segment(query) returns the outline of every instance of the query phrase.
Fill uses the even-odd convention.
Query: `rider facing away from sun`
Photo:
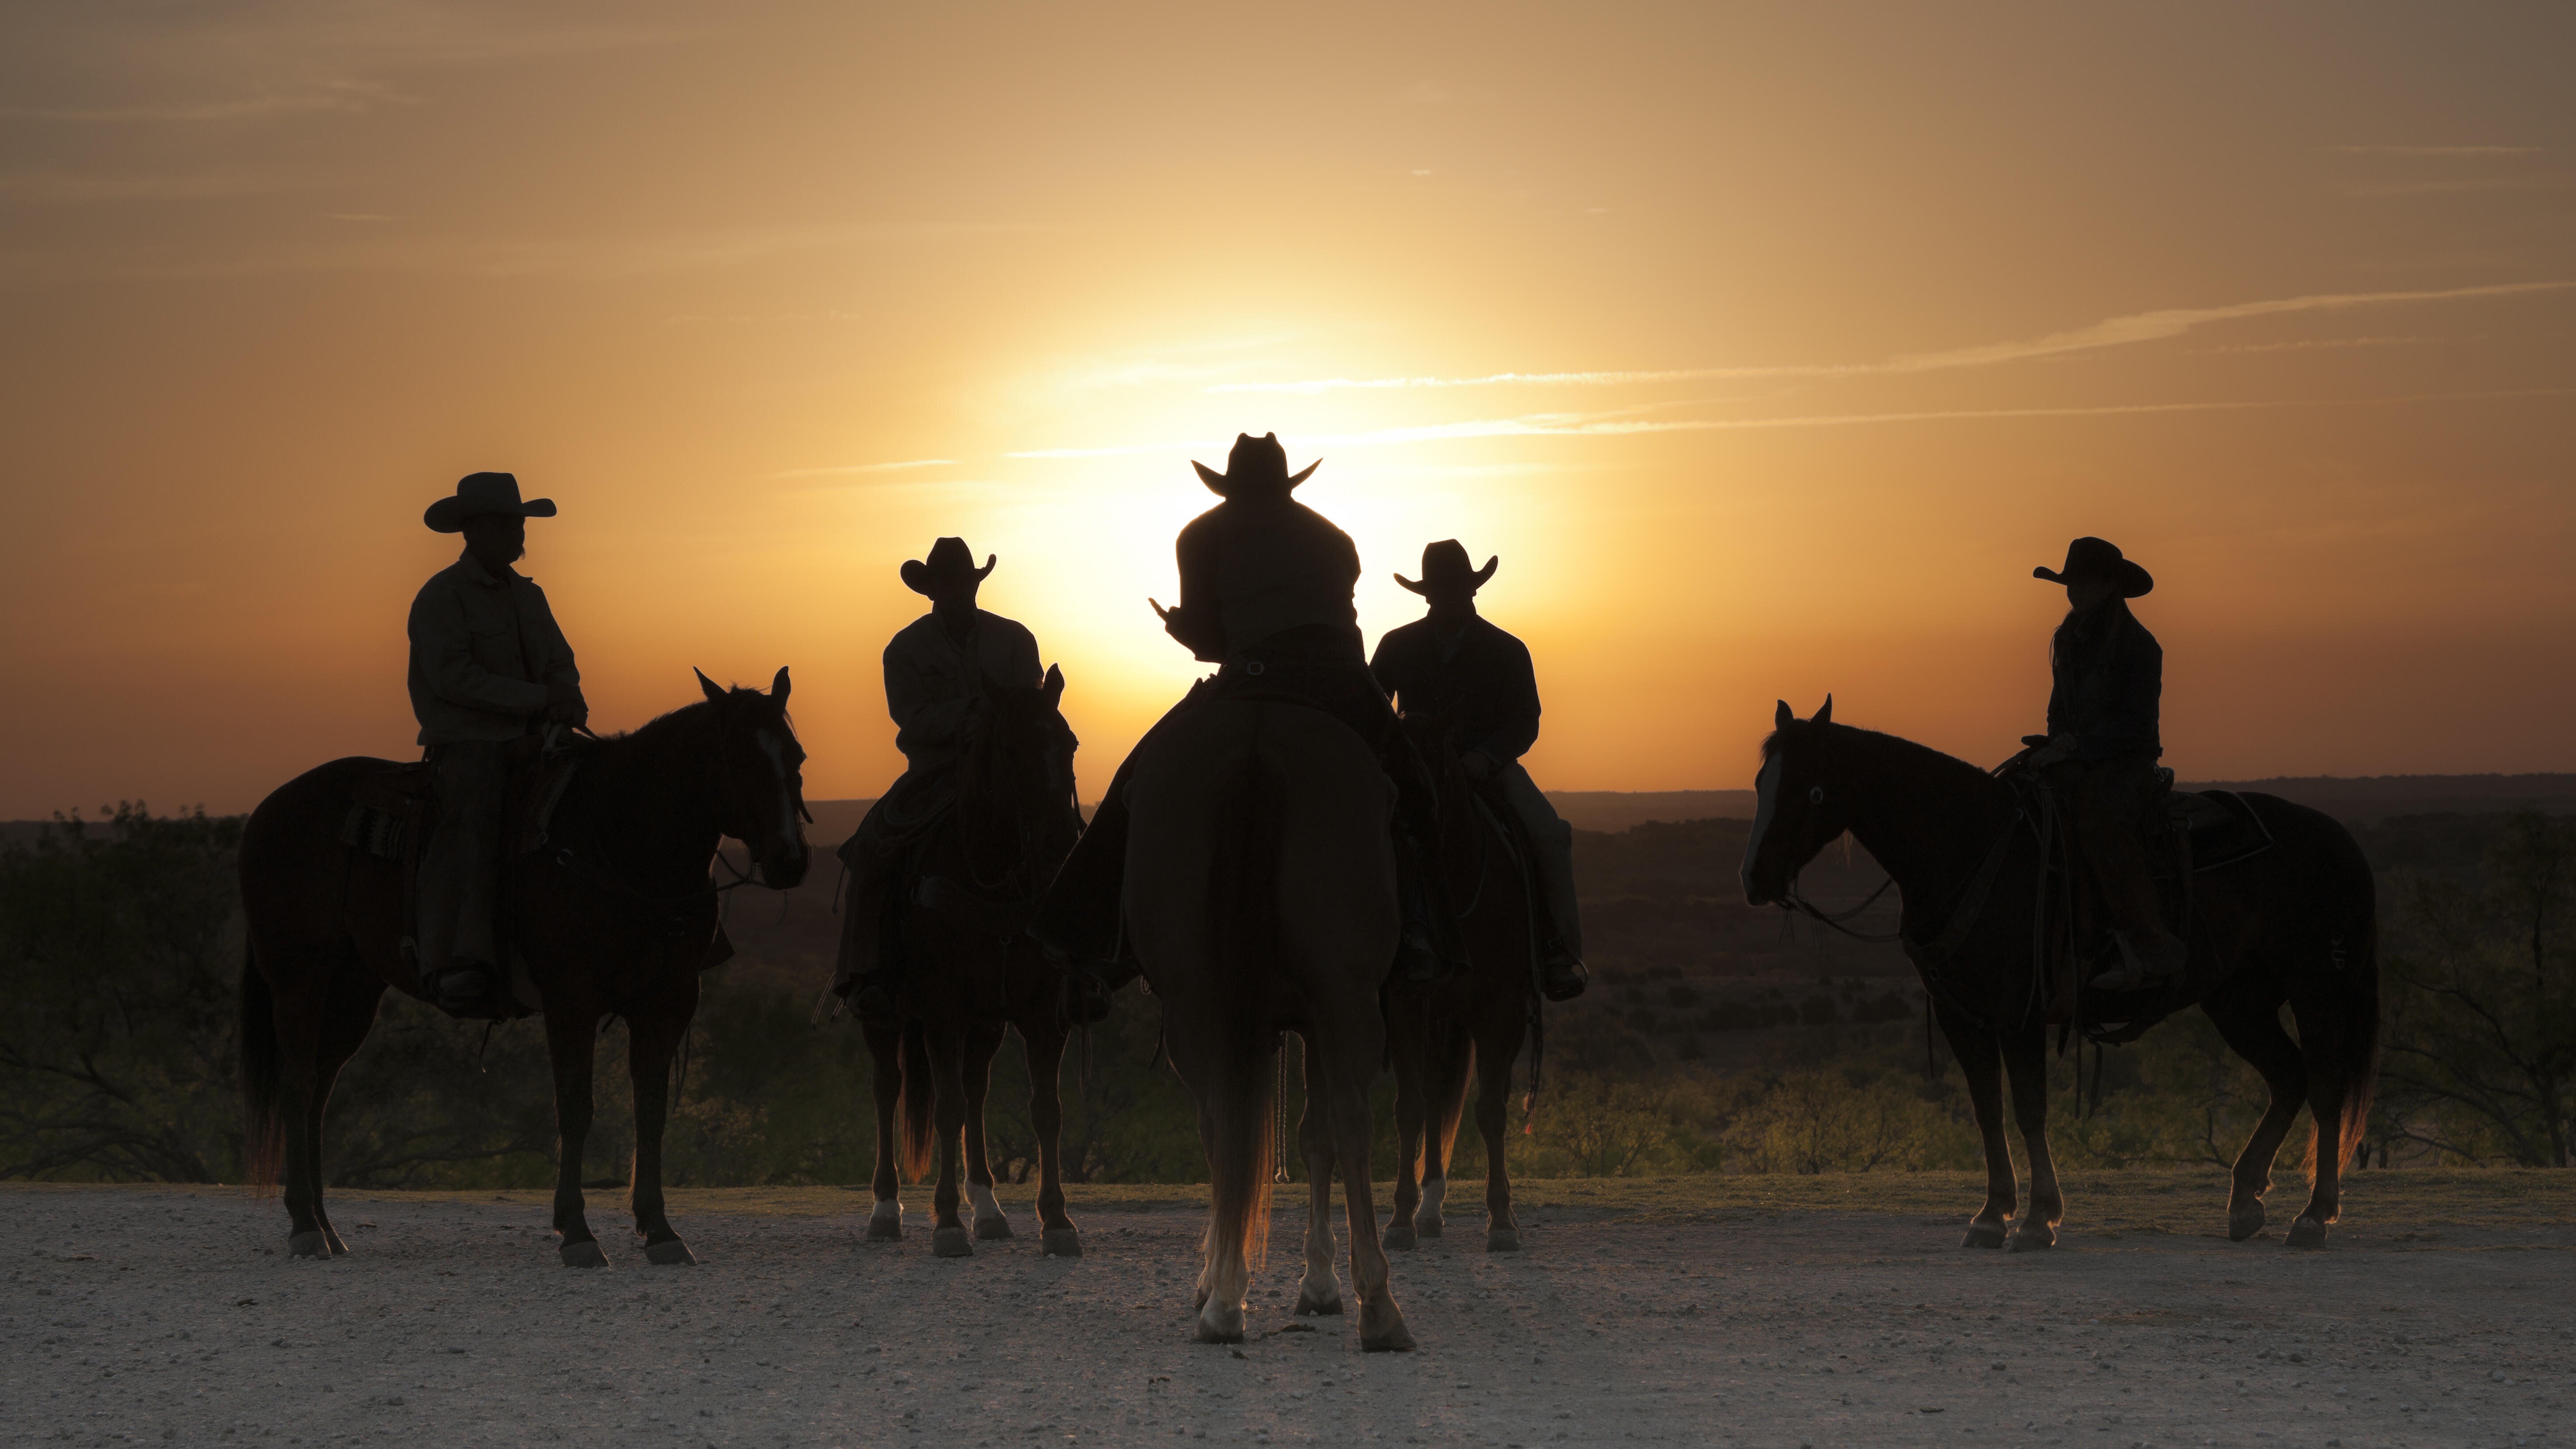
[[[932,610],[898,632],[883,653],[883,671],[888,710],[898,728],[896,744],[907,760],[906,772],[881,797],[841,853],[852,873],[839,988],[863,1013],[891,1011],[904,964],[885,949],[883,928],[901,849],[945,808],[961,747],[994,686],[1035,689],[1044,683],[1039,647],[1031,631],[1016,621],[978,608],[978,590],[997,562],[991,554],[979,570],[964,539],[937,538],[925,560],[903,562],[899,573],[906,586],[930,599]]]
[[[2099,991],[2134,991],[2157,985],[2181,973],[2189,948],[2168,929],[2150,869],[2142,830],[2165,792],[2157,773],[2162,657],[2160,646],[2126,602],[2154,588],[2150,574],[2102,538],[2083,537],[2070,543],[2063,570],[2034,569],[2034,577],[2066,586],[2070,608],[2051,641],[2052,689],[2047,711],[2048,737],[2028,758],[2069,805],[2072,833],[2114,919],[2120,961],[2089,984]]]
[[[1406,713],[1446,721],[1449,740],[1470,780],[1495,787],[1519,819],[1537,852],[1536,871],[1545,923],[1540,932],[1541,989],[1550,1000],[1565,1001],[1582,993],[1588,976],[1580,957],[1580,929],[1572,861],[1572,830],[1557,814],[1518,760],[1537,739],[1541,707],[1531,656],[1523,642],[1481,616],[1474,598],[1499,567],[1495,557],[1478,571],[1459,541],[1444,540],[1425,547],[1420,582],[1395,575],[1400,586],[1426,598],[1426,617],[1383,635],[1369,665],[1379,683]]]
[[[425,582],[410,609],[408,688],[440,800],[438,821],[425,846],[419,885],[417,958],[426,994],[451,1013],[490,1011],[508,987],[495,935],[508,746],[550,722],[579,727],[588,717],[573,656],[539,586],[510,567],[525,553],[525,518],[556,516],[551,499],[522,500],[514,474],[482,471],[459,480],[454,494],[430,504],[423,520],[432,531],[465,536],[460,559]]]
[[[1396,858],[1403,925],[1398,962],[1416,980],[1439,975],[1444,962],[1464,964],[1464,950],[1427,857],[1438,826],[1431,784],[1394,722],[1393,708],[1367,667],[1353,596],[1361,565],[1350,537],[1290,495],[1318,464],[1291,476],[1275,433],[1259,438],[1239,434],[1222,474],[1194,462],[1202,482],[1225,500],[1184,527],[1175,545],[1182,592],[1176,608],[1153,605],[1171,637],[1220,669],[1165,716],[1166,722],[1200,703],[1247,691],[1290,695],[1343,721],[1371,746],[1397,787]],[[1038,907],[1031,933],[1085,971],[1110,981],[1123,980],[1129,969],[1118,964],[1129,773],[1147,744],[1142,739],[1121,764],[1090,824]]]

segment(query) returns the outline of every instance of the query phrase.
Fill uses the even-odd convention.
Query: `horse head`
[[[802,882],[811,860],[802,825],[810,816],[803,801],[801,767],[807,756],[797,740],[785,708],[791,689],[788,668],[780,667],[768,692],[744,688],[722,689],[700,671],[696,675],[714,714],[719,829],[746,845],[766,887],[788,890]]]
[[[1774,731],[1762,747],[1763,762],[1756,779],[1756,812],[1740,874],[1747,901],[1757,906],[1785,901],[1799,871],[1849,828],[1852,793],[1847,779],[1840,779],[1834,757],[1830,695],[1811,719],[1799,720],[1784,700],[1777,705]]]
[[[1069,826],[1075,785],[1072,762],[1078,743],[1059,710],[1065,682],[1059,667],[1050,666],[1040,687],[991,687],[967,741],[961,784],[986,810],[1032,827],[1053,846],[1070,849],[1070,834],[1059,842],[1053,839],[1060,826]]]

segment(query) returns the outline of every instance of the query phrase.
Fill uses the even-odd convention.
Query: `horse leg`
[[[1374,1122],[1368,1092],[1384,1047],[1376,1011],[1347,1011],[1337,1031],[1320,1043],[1318,1055],[1324,1068],[1323,1083],[1330,1106],[1335,1155],[1342,1170],[1353,1273],[1361,1301],[1360,1344],[1364,1351],[1411,1350],[1415,1345],[1392,1294],[1389,1262],[1381,1245],[1373,1206],[1370,1161]]]
[[[311,1185],[311,1208],[325,1251],[317,1256],[345,1256],[350,1250],[328,1219],[319,1165],[323,1118],[338,1075],[362,1044],[374,1024],[385,984],[350,961],[332,978],[326,1013],[319,1036],[314,1085],[309,1100],[309,1119],[304,1126],[315,1171]]]
[[[1167,1040],[1174,1067],[1199,1103],[1201,1137],[1210,1169],[1210,1211],[1196,1292],[1199,1308],[1194,1338],[1200,1343],[1237,1343],[1243,1340],[1250,1253],[1258,1241],[1266,1240],[1271,1190],[1276,1052],[1276,1033],[1173,1001],[1167,1004]],[[1376,1223],[1366,1225],[1373,1241]]]
[[[1937,1012],[1945,1036],[1967,1080],[1973,1113],[1979,1130],[1988,1181],[1987,1199],[1969,1226],[1963,1247],[1999,1249],[2005,1245],[2007,1226],[2017,1205],[2015,1176],[2003,1128],[2002,1069],[1998,1044],[1991,1029],[1942,1009]]]
[[[1304,1041],[1304,1071],[1306,1098],[1299,1125],[1299,1143],[1310,1181],[1310,1210],[1305,1242],[1305,1266],[1294,1311],[1299,1316],[1342,1314],[1341,1287],[1334,1265],[1335,1248],[1329,1218],[1334,1162],[1329,1106],[1318,1090],[1325,1075],[1312,1037]],[[1405,1220],[1400,1206],[1395,1220],[1400,1224]]]
[[[580,1011],[549,1001],[545,1019],[549,1055],[554,1075],[559,1134],[558,1178],[553,1205],[553,1225],[560,1238],[559,1255],[565,1267],[606,1268],[608,1261],[587,1224],[580,1181],[586,1137],[593,1117],[593,1030],[598,1019],[595,1011]]]
[[[1526,1028],[1520,1000],[1515,996],[1501,1009],[1488,1012],[1483,1031],[1474,1043],[1473,1056],[1479,1079],[1476,1118],[1486,1156],[1488,1228],[1486,1246],[1489,1252],[1518,1251],[1522,1242],[1513,1206],[1506,1161],[1512,1072]],[[1465,1083],[1462,1070],[1456,1092],[1463,1095]],[[1453,1121],[1459,1108],[1447,1109]]]
[[[2334,1003],[2303,1000],[2304,993],[2293,993],[2291,1006],[2299,1027],[2299,1043],[2307,1086],[2306,1100],[2311,1113],[2312,1135],[2307,1165],[2311,1180],[2311,1196],[2285,1236],[2286,1246],[2313,1249],[2325,1247],[2329,1226],[2339,1218],[2347,1076],[2340,1066],[2354,1047],[2346,1031],[2342,1012]]]
[[[697,1260],[667,1220],[664,1197],[662,1152],[668,1116],[671,1063],[693,1017],[698,997],[698,978],[690,973],[628,1016],[630,1078],[634,1092],[635,1152],[629,1176],[635,1231],[643,1239],[647,1261],[655,1265],[694,1265]]]
[[[2306,1068],[2298,1046],[2278,1020],[2279,998],[2226,980],[2201,1005],[2230,1048],[2252,1065],[2265,1080],[2270,1101],[2232,1168],[2227,1230],[2231,1241],[2245,1241],[2265,1225],[2262,1197],[2271,1185],[2270,1169],[2308,1091]]]
[[[875,1171],[872,1179],[874,1206],[866,1236],[869,1241],[893,1241],[902,1238],[897,1159],[900,1128],[896,1117],[902,1089],[901,1031],[895,1024],[867,1021],[862,1024],[872,1063],[872,1093],[876,1116]]]
[[[268,985],[275,1058],[275,1123],[283,1149],[282,1202],[290,1218],[289,1253],[294,1258],[329,1258],[333,1252],[323,1231],[319,1158],[320,1068],[330,1017],[329,998],[338,963],[335,946],[271,944],[257,951],[258,968]]]
[[[1062,1176],[1061,1134],[1063,1117],[1060,1072],[1067,1039],[1049,1003],[1044,1024],[1034,1029],[1024,1020],[1021,1025],[1031,1084],[1030,1119],[1039,1147],[1041,1183],[1036,1207],[1041,1220],[1041,1256],[1082,1257],[1083,1251],[1079,1231],[1066,1212]]]
[[[1422,1194],[1417,1185],[1416,1168],[1421,1161],[1426,1121],[1427,1034],[1430,1028],[1419,988],[1398,987],[1390,992],[1387,1013],[1393,1071],[1396,1084],[1394,1114],[1398,1142],[1392,1217],[1382,1239],[1387,1249],[1406,1250],[1417,1246],[1417,1216]],[[1323,1079],[1310,1044],[1308,1052],[1308,1100],[1303,1122],[1320,1134],[1330,1117],[1316,1091]],[[1317,1176],[1318,1213],[1324,1212],[1323,1180]]]
[[[2016,1223],[2006,1249],[2017,1252],[2054,1247],[2064,1212],[2063,1195],[2056,1176],[2046,1128],[2048,1085],[2045,1023],[2035,1019],[2001,1034],[2004,1060],[2009,1073],[2014,1119],[2021,1133],[2030,1175],[2030,1211]]]
[[[973,1256],[970,1235],[959,1215],[962,1141],[966,1117],[964,1074],[966,1051],[964,1030],[954,1026],[926,1027],[924,1037],[931,1068],[935,1129],[937,1133],[939,1172],[933,1200],[933,1254],[939,1257]]]
[[[1425,1096],[1428,1115],[1422,1152],[1424,1167],[1423,1207],[1415,1214],[1414,1224],[1422,1238],[1441,1237],[1445,1226],[1442,1210],[1466,1094],[1473,1051],[1472,1038],[1464,1022],[1457,1024],[1447,1033],[1434,1036],[1429,1049],[1429,1066]]]
[[[979,1240],[1006,1240],[1013,1237],[1011,1226],[995,1195],[994,1178],[989,1165],[985,1105],[989,1093],[991,1064],[1003,1041],[1004,1029],[1000,1022],[976,1022],[967,1029],[962,1075],[965,1095],[964,1140],[967,1194],[975,1209],[973,1236]]]

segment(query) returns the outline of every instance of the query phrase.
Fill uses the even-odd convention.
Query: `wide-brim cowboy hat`
[[[903,582],[916,592],[933,597],[954,587],[962,585],[978,586],[996,567],[997,555],[989,555],[980,570],[975,567],[969,547],[960,537],[941,537],[935,541],[926,560],[904,561],[899,571]]]
[[[1490,579],[1498,567],[1498,556],[1491,556],[1481,570],[1474,568],[1462,544],[1453,539],[1427,544],[1423,554],[1421,570],[1423,577],[1418,583],[1399,574],[1393,575],[1401,587],[1420,595],[1428,595],[1462,591],[1472,596]]]
[[[428,528],[439,533],[459,533],[470,518],[487,515],[512,515],[523,517],[555,517],[558,509],[552,499],[521,500],[517,481],[511,473],[486,471],[468,475],[459,481],[454,494],[431,503],[423,517]]]
[[[1258,438],[1240,433],[1229,454],[1227,470],[1221,474],[1194,460],[1192,465],[1205,485],[1219,496],[1230,499],[1240,494],[1291,491],[1320,466],[1320,459],[1295,475],[1288,474],[1285,451],[1273,432]]]
[[[2154,581],[2146,569],[2125,558],[2116,546],[2102,539],[2088,536],[2075,539],[2070,543],[2063,569],[2054,571],[2043,566],[2033,569],[2034,578],[2062,585],[2086,578],[2100,579],[2111,584],[2122,598],[2142,597],[2153,589]]]

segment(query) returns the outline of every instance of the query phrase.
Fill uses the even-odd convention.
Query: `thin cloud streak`
[[[2416,394],[2360,398],[2217,401],[1809,415],[1773,418],[1653,420],[1578,414],[1534,414],[1521,417],[1398,427],[1343,434],[1287,434],[1281,441],[1295,448],[1368,447],[1431,441],[1496,437],[1600,437],[1674,432],[1729,431],[1871,425],[1929,421],[1960,421],[2377,406],[2430,402],[2496,400],[2576,396],[2576,387]],[[1208,451],[1224,445],[1207,440],[1155,444],[1015,451],[1003,456],[1031,460],[1082,459]]]
[[[790,478],[855,475],[943,466],[953,466],[958,460],[931,458],[855,465],[839,465],[783,470],[769,475],[778,478]]]
[[[2087,327],[2037,337],[1899,357],[1878,363],[1777,365],[1640,371],[1510,372],[1463,378],[1322,379],[1291,382],[1218,384],[1201,390],[1210,394],[1249,393],[1309,395],[1331,391],[1477,387],[1503,385],[1608,386],[1706,380],[1894,375],[1992,366],[2050,356],[2170,339],[2209,324],[2259,317],[2403,303],[2480,299],[2572,289],[2576,281],[2543,281],[2436,290],[2315,295],[2202,308],[2163,309],[2111,318]]]
[[[2542,148],[2533,146],[2478,145],[2435,146],[2413,145],[2341,145],[2324,148],[2329,151],[2344,154],[2397,156],[2418,158],[2512,156],[2539,154]]]

